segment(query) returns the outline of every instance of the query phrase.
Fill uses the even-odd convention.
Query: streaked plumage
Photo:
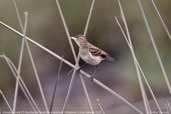
[[[74,37],[71,37],[76,43],[79,47],[79,50],[80,58],[87,63],[92,65],[96,65],[100,64],[103,60],[113,60],[113,59],[109,54],[95,46],[87,41],[87,39],[82,35],[78,35]]]

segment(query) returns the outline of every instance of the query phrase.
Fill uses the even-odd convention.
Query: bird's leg
[[[95,66],[95,69],[92,74],[90,78],[91,82],[93,82],[95,77],[96,71],[97,73],[98,66]]]

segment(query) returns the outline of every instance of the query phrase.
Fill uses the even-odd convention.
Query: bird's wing
[[[92,44],[89,43],[89,47],[88,45],[89,49],[89,50],[93,57],[94,56],[99,56],[104,59],[106,59],[110,61],[113,61],[115,59],[109,55],[109,54],[97,47]]]
[[[94,56],[101,56],[102,58],[106,58],[107,54],[107,53],[95,46],[89,43],[89,47],[88,45],[89,49],[89,50],[93,57]]]

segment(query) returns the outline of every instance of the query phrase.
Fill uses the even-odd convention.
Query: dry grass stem
[[[170,40],[171,40],[171,35],[162,17],[160,14],[160,13],[154,1],[155,0],[151,0],[153,6],[161,22],[164,29]]]
[[[92,103],[90,99],[88,91],[84,80],[82,75],[79,75],[81,80],[81,83],[83,87],[84,93],[85,91],[86,98],[87,100],[92,114],[94,114],[94,111]]]
[[[33,98],[30,93],[26,85],[22,79],[21,75],[20,77],[19,85],[21,88],[21,89],[26,97],[30,105],[34,111],[38,111],[40,114],[40,110],[38,106]],[[17,69],[13,63],[6,55],[2,55],[2,58],[5,59],[5,60],[11,71],[16,80],[17,80]]]
[[[142,5],[141,0],[138,0],[138,4],[143,18],[145,25],[147,29],[147,31],[149,35],[150,41],[151,39],[152,45],[153,47],[158,60],[160,67],[162,72],[167,86],[170,94],[171,94],[171,88],[167,73],[166,72],[162,61],[158,50],[153,36],[148,22],[147,18]]]
[[[90,8],[88,17],[86,23],[84,31],[84,36],[88,35],[87,34],[88,29],[91,17],[92,17],[92,12],[94,7],[95,1],[96,0],[92,0],[91,7]]]
[[[96,84],[101,87],[107,91],[121,100],[129,106],[136,111],[141,114],[142,114],[144,113],[128,101],[113,90],[110,88],[106,86],[106,85],[94,78],[93,80],[95,84]],[[71,63],[65,59],[61,57],[55,53],[45,47],[33,40],[26,36],[25,38],[33,44],[37,46],[48,53],[61,61],[62,61],[69,66],[75,69],[79,69],[76,67]],[[23,36],[23,34],[19,32],[15,29],[6,24],[1,21],[0,20],[0,24],[12,31],[21,36]],[[88,78],[92,77],[91,76],[91,75],[87,73],[82,70],[80,70],[80,73],[84,75],[82,76],[86,76]]]
[[[74,47],[71,40],[67,25],[66,26],[66,22],[63,15],[60,5],[58,0],[56,0],[56,2],[60,15],[65,29],[69,42],[72,52],[74,56],[75,62],[75,67],[78,68],[73,70],[75,71],[73,71],[69,86],[65,100],[62,108],[62,113],[64,113],[64,110],[66,106],[67,102],[69,98],[70,93],[72,88],[73,82],[77,71],[76,71],[79,67],[79,63],[80,57],[78,52],[78,56],[76,58],[76,53],[74,49]],[[96,0],[93,0],[91,5],[90,10],[86,24],[86,26],[84,32],[86,35],[88,27],[91,16],[91,13],[94,6],[94,1]]]
[[[100,101],[99,97],[98,99],[96,99],[98,105],[102,113],[102,114],[106,114],[100,102]]]
[[[12,108],[9,103],[7,99],[2,91],[3,90],[0,90],[0,94],[8,107],[11,113],[13,112]]]
[[[162,112],[162,111],[156,97],[147,79],[140,65],[139,64],[139,63],[136,58],[136,61],[135,61],[138,66],[143,77],[145,82],[146,83],[149,90],[151,94],[153,99],[154,99],[156,105],[160,113]],[[123,35],[125,40],[126,40],[126,42],[130,50],[131,50],[131,46],[132,47],[128,41],[125,33],[123,30],[123,29],[120,23],[117,18],[116,16],[115,19]]]
[[[62,68],[63,61],[60,61],[59,67],[58,70],[57,77],[55,83],[54,89],[52,95],[52,99],[50,105],[49,113],[51,114],[53,110],[53,107],[55,99],[57,88],[57,87],[59,84],[60,79],[60,75]]]
[[[19,81],[20,75],[19,75],[21,71],[21,66],[23,57],[24,45],[24,39],[22,39],[22,41],[20,53],[18,66],[17,73],[17,78],[16,82],[15,91],[13,102],[13,114],[15,114],[17,102],[18,91],[19,85]],[[28,20],[27,22],[28,18],[28,13],[25,13],[25,22],[23,30],[22,29],[24,36],[26,33],[27,28],[27,24]]]
[[[77,58],[74,48],[74,47],[71,40],[69,31],[68,30],[68,26],[67,28],[66,22],[63,15],[62,10],[60,6],[59,0],[56,0],[57,7],[59,11],[61,17],[65,30],[65,31],[67,35],[68,40],[72,51],[72,53],[74,57],[75,62],[77,61],[76,57]]]
[[[43,101],[43,102],[45,106],[46,111],[49,112],[48,109],[47,103],[45,97],[42,87],[42,85],[41,85],[37,70],[35,64],[34,60],[33,59],[31,51],[28,42],[27,44],[27,40],[25,38],[26,29],[27,25],[27,21],[26,23],[25,21],[25,26],[23,26],[20,14],[19,15],[19,10],[15,0],[13,0],[14,5],[16,10],[17,18],[18,18],[19,24],[23,33],[24,33],[24,36],[22,40],[21,52],[19,62],[19,66],[18,70],[20,71],[21,67],[22,55],[21,55],[23,52],[24,47],[24,43],[26,43],[27,51],[28,51],[32,66],[36,77],[36,79],[38,83],[38,84],[41,94]],[[26,22],[28,18],[28,15],[27,17],[28,13],[25,13],[25,16]],[[18,87],[18,81],[16,86],[17,87]],[[17,91],[17,90],[16,88],[16,93]]]
[[[133,47],[130,34],[129,31],[126,20],[123,10],[122,6],[120,2],[120,0],[118,0],[119,7],[121,12],[121,17],[125,27],[126,31],[127,38],[129,43],[131,46],[130,51],[131,49],[131,53],[134,61],[134,65],[137,73],[138,80],[140,87],[141,93],[143,100],[143,101],[145,108],[146,113],[149,114],[149,105],[147,96],[144,88],[143,81],[142,80],[140,71],[136,63],[136,57]]]

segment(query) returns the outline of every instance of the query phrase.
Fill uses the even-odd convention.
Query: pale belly
[[[81,50],[80,53],[80,58],[87,63],[93,65],[97,65],[103,60],[99,57],[96,57],[91,55],[88,51],[89,50]]]

